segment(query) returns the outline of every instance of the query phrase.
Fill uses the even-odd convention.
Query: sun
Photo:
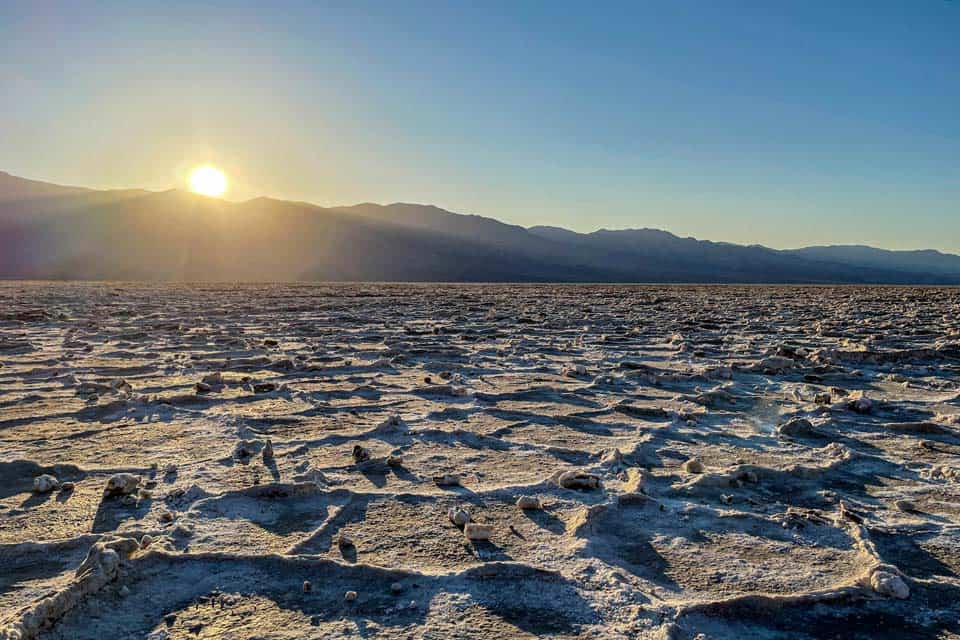
[[[203,165],[192,170],[189,176],[189,183],[191,191],[207,196],[217,197],[222,195],[226,192],[228,185],[227,177],[223,171],[211,165]]]

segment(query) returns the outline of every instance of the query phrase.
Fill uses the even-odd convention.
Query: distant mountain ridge
[[[0,172],[0,278],[219,281],[281,281],[600,282],[960,284],[960,256],[930,250],[894,251],[858,246],[829,246],[782,250],[685,238],[657,229],[599,230],[588,234],[547,226],[526,228],[483,216],[456,214],[428,204],[366,204],[331,208],[263,197],[237,203],[179,191],[93,190],[29,180]]]
[[[841,260],[847,263],[868,267],[881,267],[892,262],[903,268],[931,273],[954,274],[960,271],[960,256],[929,249],[897,251],[881,249],[860,245],[835,245],[831,246],[816,246],[787,251],[792,254],[812,259],[827,261]]]

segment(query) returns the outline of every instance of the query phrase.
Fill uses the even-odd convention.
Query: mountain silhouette
[[[859,246],[831,246],[784,250],[684,238],[656,229],[599,230],[592,233],[579,233],[556,227],[523,227],[480,216],[456,214],[427,204],[363,204],[332,208],[262,197],[237,203],[180,191],[98,190],[61,186],[0,173],[0,277],[20,279],[254,281],[607,282],[806,283],[960,284],[960,257],[935,251],[891,251]]]

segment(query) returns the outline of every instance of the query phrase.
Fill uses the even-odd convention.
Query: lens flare
[[[189,179],[190,191],[207,196],[218,197],[222,195],[226,192],[228,185],[227,177],[224,172],[211,165],[206,165],[195,168],[190,174]]]

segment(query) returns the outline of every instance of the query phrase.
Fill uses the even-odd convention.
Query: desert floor
[[[960,290],[947,288],[411,285],[163,285],[0,282],[0,637],[75,640],[214,638],[949,638],[960,631]]]

